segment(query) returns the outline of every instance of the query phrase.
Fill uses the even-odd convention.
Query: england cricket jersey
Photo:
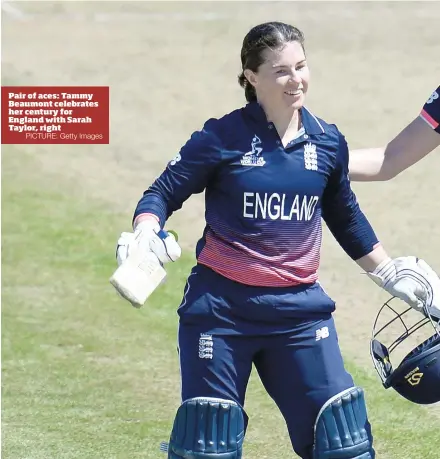
[[[426,102],[420,114],[420,115],[436,132],[440,133],[440,85],[432,94]]]
[[[205,191],[206,227],[196,247],[197,261],[229,279],[249,285],[266,286],[292,286],[316,282],[319,265],[323,219],[340,245],[352,259],[357,259],[371,252],[378,241],[368,221],[360,209],[348,179],[348,148],[344,137],[336,127],[316,117],[306,108],[300,109],[303,127],[296,138],[284,148],[274,125],[268,121],[262,108],[257,102],[253,102],[218,119],[209,119],[200,131],[194,132],[177,156],[169,162],[163,173],[144,193],[135,210],[134,218],[141,213],[152,213],[158,216],[162,227],[172,213],[178,210],[191,195]]]

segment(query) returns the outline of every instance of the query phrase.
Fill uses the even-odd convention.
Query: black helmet
[[[390,305],[395,297],[386,302],[379,310],[374,324],[370,346],[370,351],[373,362],[385,388],[394,388],[398,393],[411,402],[419,404],[432,404],[440,401],[440,310],[432,307],[432,291],[429,300],[425,305],[422,312],[423,317],[410,326],[407,325],[408,313],[414,309],[410,307],[399,313],[397,304]],[[393,369],[390,357],[393,351],[412,334],[424,326],[433,327],[434,334],[420,344],[405,356],[397,368]],[[377,339],[378,335],[396,321],[399,321],[405,331],[387,347]],[[376,330],[378,320],[385,309],[392,312],[395,317],[378,330]]]

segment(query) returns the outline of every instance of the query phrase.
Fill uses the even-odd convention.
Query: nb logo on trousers
[[[328,327],[323,327],[320,329],[316,330],[316,341],[330,337],[329,336],[329,332]]]

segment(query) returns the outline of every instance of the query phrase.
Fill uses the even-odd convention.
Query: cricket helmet
[[[372,359],[383,385],[387,389],[391,387],[408,400],[417,404],[432,404],[440,401],[440,310],[432,307],[433,292],[431,288],[427,300],[424,305],[421,319],[419,315],[414,323],[408,326],[408,316],[415,313],[412,307],[407,307],[402,311],[401,301],[394,296],[380,308],[374,323],[370,345],[370,352]],[[396,348],[422,327],[432,327],[433,334],[409,352],[394,370],[391,360],[391,355]],[[391,327],[394,332],[396,323],[403,328],[403,332],[387,347],[378,339],[380,334],[389,336]],[[381,328],[377,329],[378,321],[385,311],[391,312],[392,319],[387,321]]]

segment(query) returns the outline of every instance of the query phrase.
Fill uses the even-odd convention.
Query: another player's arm
[[[354,181],[383,181],[390,180],[422,159],[440,145],[440,86],[431,96],[424,106],[419,116],[409,124],[384,148],[359,149],[350,151],[349,164],[350,178]]]
[[[350,178],[354,181],[385,181],[390,180],[422,159],[440,145],[440,135],[434,130],[419,116],[415,119],[407,126],[384,148],[359,149],[351,151],[349,160]]]

